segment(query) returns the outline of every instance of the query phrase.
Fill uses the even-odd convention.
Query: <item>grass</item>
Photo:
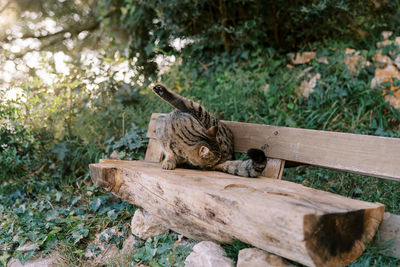
[[[151,93],[149,87],[144,87],[127,106],[110,98],[97,98],[85,107],[79,106],[80,98],[76,97],[76,110],[69,126],[73,138],[66,136],[54,140],[50,133],[66,130],[63,120],[50,114],[59,110],[50,105],[45,114],[31,110],[33,114],[41,114],[37,120],[21,126],[25,131],[17,127],[13,136],[21,138],[10,142],[8,129],[2,128],[0,145],[8,144],[6,148],[2,147],[0,190],[0,266],[5,264],[12,255],[24,261],[38,252],[18,253],[16,248],[28,241],[39,245],[44,254],[57,250],[62,254],[66,265],[85,265],[84,251],[96,234],[111,226],[126,230],[135,209],[133,205],[117,200],[94,186],[90,181],[87,165],[109,155],[112,150],[119,150],[125,158],[137,159],[142,157],[146,146],[145,130],[152,112],[168,112],[172,109]],[[399,137],[400,112],[389,105],[384,99],[385,88],[371,89],[370,84],[374,71],[370,68],[361,69],[357,76],[352,76],[343,63],[345,43],[326,43],[324,47],[316,47],[317,57],[328,56],[328,65],[314,60],[307,64],[287,69],[287,57],[272,49],[251,52],[248,59],[215,57],[207,69],[197,62],[185,62],[180,66],[174,66],[161,77],[166,85],[182,94],[200,102],[211,112],[221,119],[276,125],[394,137]],[[304,166],[285,170],[283,179],[353,198],[386,204],[386,211],[400,215],[400,183],[386,180],[313,167]],[[178,237],[174,232],[150,240],[139,242],[132,253],[125,258],[121,258],[121,265],[140,262],[154,266],[166,266],[168,261],[173,259],[179,267],[191,249],[175,246]],[[396,266],[400,261],[379,254],[380,249],[370,245],[353,266]],[[298,88],[307,73],[321,73],[321,78],[309,98],[304,98]],[[0,110],[0,115],[19,122],[28,121],[21,112],[12,111],[10,106],[2,106]],[[236,241],[230,245],[223,245],[229,257],[236,259],[239,250],[249,245]],[[372,46],[365,55],[369,61],[374,54],[376,49]],[[42,121],[48,128],[44,130],[36,127]],[[48,116],[42,120],[41,116]]]

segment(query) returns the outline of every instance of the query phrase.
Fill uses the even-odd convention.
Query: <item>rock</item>
[[[134,249],[134,245],[137,241],[136,237],[130,234],[126,240],[124,240],[123,246],[120,252],[121,254],[125,254],[130,252],[130,251]]]
[[[304,53],[299,53],[293,54],[295,53],[289,53],[288,56],[291,61],[291,64],[298,65],[298,64],[302,64],[310,62],[311,60],[315,58],[316,54],[315,52],[302,52]]]
[[[146,239],[166,232],[168,231],[168,228],[163,225],[162,223],[144,210],[140,209],[137,209],[132,219],[131,224],[131,229],[132,233],[142,239]]]
[[[23,252],[32,251],[30,250],[35,250],[35,251],[39,249],[39,245],[29,242],[25,243],[24,245],[20,246],[16,249],[16,251]]]
[[[383,31],[381,34],[385,41],[387,39],[391,36],[392,36],[393,32],[391,31]]]
[[[209,241],[202,241],[194,246],[192,251],[186,259],[185,262],[185,267],[234,267],[234,261],[226,256],[226,253],[223,248],[219,245],[213,242]]]
[[[123,234],[122,232],[118,231],[116,227],[112,227],[107,229],[100,233],[96,234],[95,238],[88,246],[85,252],[85,257],[89,259],[89,265],[95,266],[105,262],[115,257],[119,254],[119,250],[116,245],[115,241],[115,237],[122,238]]]
[[[371,88],[375,88],[379,86],[383,83],[385,82],[389,82],[390,84],[390,88],[385,88],[392,91],[394,95],[389,94],[385,95],[385,99],[394,107],[398,109],[400,109],[400,86],[395,86],[393,80],[395,78],[399,80],[400,80],[400,73],[398,69],[393,65],[388,65],[384,68],[377,68],[375,71],[375,75],[371,82]]]
[[[309,81],[305,80],[304,79],[299,88],[302,93],[303,96],[307,98],[309,97],[310,93],[312,93],[313,92],[317,82],[321,77],[322,76],[318,73],[311,77],[311,78]]]
[[[279,256],[270,253],[257,248],[247,248],[239,251],[237,266],[238,267],[291,267],[295,265],[293,265],[283,258]]]
[[[44,258],[40,258],[26,261],[24,265],[17,259],[13,258],[8,262],[7,267],[47,267],[61,265],[60,262],[61,256],[57,253],[53,253]]]
[[[365,57],[362,55],[360,55],[360,51],[355,51],[354,49],[346,48],[345,54],[346,54],[350,56],[345,57],[344,62],[347,66],[348,70],[350,71],[351,75],[355,76],[359,74],[359,71],[363,68],[371,65],[371,62],[367,61]]]
[[[112,159],[116,160],[120,159],[120,154],[116,151],[114,150],[111,154],[109,158]]]

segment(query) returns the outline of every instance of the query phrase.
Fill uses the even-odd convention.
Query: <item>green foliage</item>
[[[226,252],[227,256],[236,262],[238,258],[238,254],[240,250],[247,248],[251,248],[252,246],[241,241],[236,239],[234,239],[231,244],[223,244],[222,246]]]
[[[41,144],[41,141],[35,138],[35,133],[31,130],[26,128],[22,125],[22,121],[25,117],[13,101],[9,101],[4,104],[0,102],[0,184],[4,181],[11,179],[16,179],[21,180],[30,176],[34,173],[39,172],[43,164],[45,164],[45,159],[40,148]]]
[[[152,267],[184,266],[184,261],[191,251],[193,245],[185,245],[179,244],[180,239],[176,233],[167,234],[158,235],[151,239],[149,239],[143,243],[139,241],[139,242],[134,245],[138,248],[133,256],[134,265],[140,263],[148,265]]]
[[[368,69],[362,69],[360,74],[356,77],[352,77],[343,62],[344,54],[344,44],[339,47],[337,43],[330,43],[330,47],[317,50],[317,55],[323,55],[328,57],[329,64],[323,64],[313,61],[308,65],[300,66],[292,69],[286,68],[287,60],[281,57],[277,50],[255,51],[248,55],[248,59],[244,59],[241,53],[231,57],[214,57],[207,69],[197,62],[189,62],[173,69],[164,75],[164,82],[172,88],[203,103],[211,112],[221,119],[269,124],[283,126],[338,131],[395,137],[399,135],[397,127],[400,121],[400,112],[391,106],[384,99],[382,88],[370,89],[371,76]],[[303,97],[298,87],[308,74],[320,73],[321,77],[316,86],[313,93],[307,98]]]
[[[82,257],[88,240],[93,239],[94,234],[106,227],[115,225],[124,228],[120,223],[132,217],[134,209],[132,205],[100,192],[89,180],[88,165],[97,161],[101,157],[105,157],[106,147],[116,149],[134,158],[142,158],[146,144],[144,140],[144,130],[134,125],[123,135],[122,125],[126,106],[135,105],[140,97],[137,87],[128,85],[115,79],[115,71],[109,73],[111,77],[104,81],[107,73],[93,74],[89,67],[80,65],[78,61],[71,70],[71,75],[59,76],[60,80],[50,86],[37,80],[23,88],[26,101],[22,99],[0,103],[0,252],[1,264],[5,264],[10,255],[18,258],[23,262],[38,253],[34,251],[19,252],[15,249],[28,242],[38,245],[44,255],[56,249],[70,252],[71,264],[75,265]],[[103,82],[96,82],[100,75]],[[130,114],[126,119],[132,121]],[[79,76],[86,79],[77,80]],[[116,62],[108,60],[109,64]]]
[[[140,159],[144,155],[147,144],[146,131],[140,128],[133,123],[132,122],[131,128],[120,140],[116,141],[114,136],[104,142],[107,144],[106,153],[110,155],[113,151],[120,152],[121,158],[128,158],[132,160],[135,159]]]
[[[253,51],[259,48],[270,47],[285,51],[307,47],[310,43],[323,42],[330,39],[350,41],[359,46],[364,45],[366,40],[370,40],[379,34],[384,29],[397,29],[400,24],[399,16],[400,8],[398,1],[379,1],[367,2],[360,0],[355,1],[315,0],[291,1],[247,1],[237,0],[233,1],[185,0],[163,1],[157,0],[143,1],[101,0],[99,8],[103,23],[108,27],[119,25],[130,35],[131,39],[128,45],[130,56],[137,58],[137,63],[147,78],[155,77],[156,66],[153,60],[159,55],[182,55],[184,59],[209,60],[214,56],[226,53],[231,55],[238,51]],[[176,39],[189,41],[189,45],[179,52],[170,44]]]

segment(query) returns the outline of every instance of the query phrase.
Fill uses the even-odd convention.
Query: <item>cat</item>
[[[260,176],[266,165],[267,159],[263,151],[258,149],[249,149],[247,153],[250,158],[249,160],[233,160],[234,152],[233,135],[231,131],[224,123],[217,119],[208,112],[199,104],[181,96],[168,89],[160,84],[153,86],[153,92],[177,109],[168,114],[159,116],[156,121],[156,136],[164,151],[164,159],[162,162],[162,168],[170,170],[174,169],[178,166],[187,165],[197,168],[208,170],[216,170],[235,175],[246,177],[256,177]]]

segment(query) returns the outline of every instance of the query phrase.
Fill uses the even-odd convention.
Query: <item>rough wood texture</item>
[[[268,149],[267,156],[273,158],[330,168],[356,173],[400,181],[400,166],[399,162],[400,154],[400,138],[391,138],[334,132],[310,130],[304,129],[272,126],[266,125],[224,121],[232,129],[235,139],[235,152],[245,152],[250,148],[260,148],[268,143]],[[155,113],[152,116],[149,126],[148,137],[154,137],[154,120],[160,115]]]
[[[384,249],[381,253],[387,255],[400,259],[400,216],[392,214],[387,212],[384,214],[384,218],[378,232],[378,236],[375,243]]]
[[[275,179],[255,179],[243,178],[219,172],[210,172],[182,169],[177,169],[172,171],[162,170],[159,164],[140,161],[129,162],[106,160],[98,164],[90,164],[90,174],[95,184],[102,187],[129,202],[140,206],[161,220],[171,229],[186,236],[199,240],[215,240],[221,242],[230,242],[233,237],[270,252],[309,266],[342,266],[352,262],[361,255],[365,247],[365,242],[371,240],[383,217],[384,205],[377,203],[370,203],[346,198],[330,193],[308,188],[298,184]]]
[[[276,159],[268,159],[267,165],[266,166],[260,178],[264,177],[269,178],[280,179],[282,178],[283,170],[285,165],[285,161],[284,160]]]
[[[159,162],[162,160],[163,152],[161,146],[156,139],[150,138],[149,141],[146,152],[145,159],[146,161],[153,162]]]

